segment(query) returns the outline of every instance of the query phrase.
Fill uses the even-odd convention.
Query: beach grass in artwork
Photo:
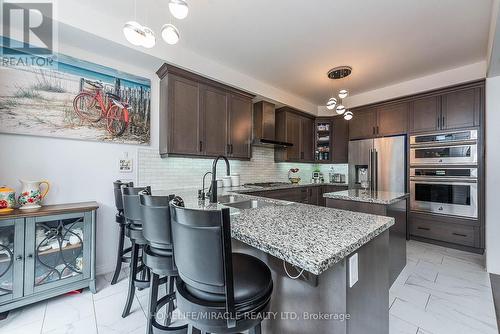
[[[12,67],[1,67],[0,72],[0,132],[8,133],[55,137],[132,144],[148,144],[150,140],[151,87],[150,80],[129,74],[107,67],[62,55],[57,53],[55,66],[45,68],[24,66]],[[98,89],[102,104],[96,103],[92,106],[93,112],[103,114],[99,121],[93,122],[81,117],[75,110],[75,99],[83,90],[97,95]],[[120,135],[110,130],[110,125],[119,123],[123,131]],[[99,83],[100,88],[88,90],[88,81]],[[116,96],[110,97],[105,93],[111,93]],[[107,114],[108,109],[114,111]]]

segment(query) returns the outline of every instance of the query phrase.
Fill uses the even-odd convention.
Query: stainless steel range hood
[[[261,101],[254,104],[253,125],[253,140],[252,145],[257,146],[283,148],[292,147],[293,143],[284,142],[276,140],[275,135],[275,105],[266,101]]]

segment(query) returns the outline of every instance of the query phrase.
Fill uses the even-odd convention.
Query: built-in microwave
[[[435,144],[440,145],[454,143],[461,143],[470,142],[472,143],[477,142],[478,136],[477,130],[462,130],[464,131],[442,132],[431,134],[418,135],[414,135],[410,137],[410,145],[415,146],[425,145],[426,146]]]
[[[458,216],[468,218],[478,218],[478,199],[477,168],[410,168],[410,206],[411,210],[447,215]]]
[[[477,154],[478,152],[477,143],[471,143],[469,144],[446,145],[442,146],[419,146],[410,148],[410,165],[417,165],[476,165],[478,161]]]

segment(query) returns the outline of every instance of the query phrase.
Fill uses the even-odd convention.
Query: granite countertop
[[[323,194],[323,197],[333,199],[362,202],[369,203],[386,205],[390,205],[408,197],[410,195],[407,193],[394,192],[380,191],[374,191],[358,189],[343,190],[345,191],[332,192]]]
[[[335,186],[348,187],[348,183],[300,183],[296,184],[288,183],[284,183],[282,184],[278,184],[274,186],[269,187],[265,187],[250,185],[243,185],[239,187],[223,188],[233,192],[240,193],[247,193],[276,190],[287,189],[318,186]]]
[[[231,232],[233,238],[314,274],[319,275],[354,251],[386,230],[395,223],[393,218],[296,203],[289,202],[236,193],[221,188],[219,196],[232,195],[231,201],[237,202],[252,199],[257,199],[265,205],[250,209],[238,209],[230,208],[231,220]],[[166,191],[153,191],[153,195],[161,195],[174,194],[183,198],[186,207],[201,209],[218,209],[227,207],[221,204],[197,200],[197,189],[181,189]]]

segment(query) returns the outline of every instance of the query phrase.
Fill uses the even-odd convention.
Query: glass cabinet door
[[[31,289],[35,292],[48,289],[53,287],[73,282],[90,277],[90,236],[91,230],[90,217],[88,213],[79,213],[45,217],[38,217],[28,221],[26,226],[27,232],[26,250],[27,256],[26,261],[27,271],[27,289]]]
[[[21,297],[23,292],[23,255],[24,219],[18,219],[16,220],[0,220],[0,302],[2,302]]]

